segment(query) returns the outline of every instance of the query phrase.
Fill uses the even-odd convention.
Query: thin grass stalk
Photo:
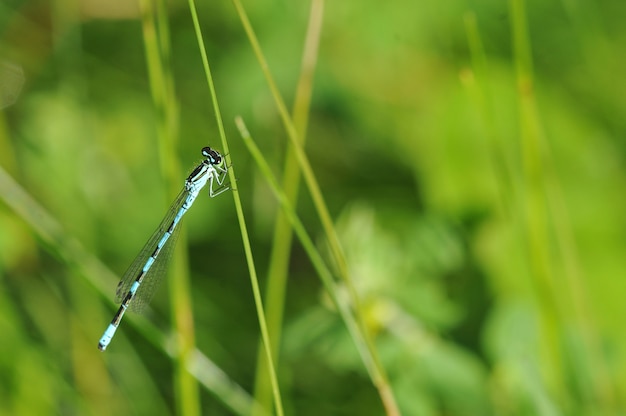
[[[38,203],[0,167],[0,198],[34,233],[45,247],[84,279],[104,298],[114,307],[111,292],[119,280],[119,276],[111,271],[94,256],[74,237],[68,234],[54,217]],[[253,403],[252,398],[232,379],[198,350],[193,350],[192,359],[187,363],[190,373],[213,395],[236,414],[244,416],[250,414]],[[179,355],[177,345],[172,343],[158,328],[143,316],[129,313],[124,319],[125,324],[131,325],[153,345],[173,360],[177,359]],[[94,341],[94,351],[96,350],[95,341],[100,334],[98,327],[84,330],[92,334]]]
[[[587,291],[583,282],[583,269],[580,264],[573,231],[569,217],[569,213],[556,172],[549,168],[546,171],[546,194],[557,243],[563,263],[564,274],[563,274],[572,304],[571,319],[576,322],[583,347],[586,353],[586,362],[575,361],[577,365],[581,367],[578,371],[585,376],[586,387],[590,393],[586,397],[591,408],[601,408],[607,412],[615,411],[616,407],[616,385],[611,373],[607,359],[602,352],[602,342],[598,334],[599,332],[595,318],[591,309],[590,302],[586,295]]]
[[[510,0],[509,4],[512,23],[512,37],[517,86],[520,124],[520,141],[522,161],[522,184],[521,195],[524,211],[521,217],[525,219],[523,226],[530,259],[530,271],[540,308],[542,320],[543,373],[551,390],[555,392],[556,400],[563,406],[567,406],[568,397],[564,389],[563,371],[560,346],[564,345],[560,328],[563,328],[566,307],[555,280],[550,247],[550,227],[544,192],[545,169],[544,164],[544,133],[537,113],[532,70],[532,57],[527,28],[524,0]]]
[[[358,327],[367,346],[367,354],[362,357],[369,375],[378,391],[386,411],[388,415],[399,415],[399,410],[384,368],[381,364],[375,347],[370,337],[368,329],[363,318],[363,313],[356,290],[348,272],[347,264],[329,212],[307,157],[299,143],[298,134],[290,118],[283,100],[274,81],[266,61],[243,6],[239,0],[232,0],[268,84],[289,139],[292,145],[308,189],[326,235],[328,243],[340,276],[346,286],[351,304],[358,323]]]
[[[281,209],[277,212],[268,270],[268,276],[266,290],[266,315],[274,361],[278,363],[280,343],[288,270],[293,234],[289,220]],[[323,18],[324,0],[312,0],[302,60],[301,69],[294,102],[293,115],[294,125],[298,133],[301,145],[305,143],[312,90],[313,78],[318,52]],[[283,189],[291,205],[296,208],[300,179],[300,173],[297,157],[289,142],[283,172]],[[258,348],[254,398],[267,409],[271,409],[272,405],[271,385],[267,376],[267,363],[261,342]]]
[[[510,5],[513,22],[514,45],[522,132],[522,143],[525,181],[530,187],[527,194],[528,232],[531,243],[531,253],[534,266],[543,280],[538,286],[547,293],[541,297],[555,304],[554,327],[567,328],[567,321],[575,321],[580,330],[581,339],[587,354],[584,362],[574,358],[569,359],[577,368],[578,375],[584,378],[583,383],[591,393],[584,398],[591,407],[613,408],[615,398],[614,387],[605,360],[600,352],[596,329],[585,290],[572,229],[569,220],[569,215],[559,180],[554,168],[550,148],[546,140],[541,118],[538,113],[533,84],[531,50],[527,29],[524,0],[512,0]],[[555,258],[549,256],[549,243],[543,230],[545,226],[553,233],[563,268],[562,281],[556,283]],[[563,380],[555,377],[554,382],[561,386]],[[564,374],[561,368],[556,368],[554,374]],[[561,331],[561,338],[568,336]],[[559,342],[567,347],[563,339]],[[572,351],[565,351],[574,357]]]
[[[339,312],[355,342],[357,349],[365,360],[367,356],[367,348],[352,312],[345,298],[341,293],[342,291],[322,257],[290,203],[286,194],[280,186],[263,154],[253,140],[241,117],[237,117],[235,121],[243,141],[260,169],[261,175],[265,178],[289,221],[293,230],[298,238],[316,271],[320,277],[329,295]]]
[[[173,78],[170,69],[169,25],[167,19],[167,11],[164,2],[160,0],[142,0],[140,4],[142,9],[142,24],[148,71],[153,100],[159,116],[157,120],[157,135],[161,166],[168,190],[168,200],[174,197],[180,189],[181,170],[177,158],[179,112],[175,95]],[[169,277],[172,320],[176,329],[179,358],[177,362],[174,386],[178,413],[192,416],[201,414],[201,408],[197,382],[187,370],[187,363],[195,349],[195,339],[187,254],[186,234],[183,229],[183,235],[174,252],[173,265]]]
[[[501,215],[509,220],[512,216],[513,202],[511,198],[512,190],[516,185],[512,179],[510,159],[504,149],[503,143],[496,131],[494,110],[491,100],[491,90],[489,82],[487,58],[483,46],[476,19],[476,15],[472,12],[468,12],[464,17],[465,28],[469,46],[472,65],[472,73],[475,86],[472,97],[474,101],[474,106],[477,110],[481,118],[483,131],[487,141],[487,145],[491,167],[491,176],[494,181],[497,195],[496,204]]]
[[[280,416],[284,414],[281,396],[272,355],[270,338],[268,332],[262,299],[255,267],[246,224],[241,203],[237,189],[235,171],[232,165],[230,153],[227,142],[215,89],[198,18],[194,0],[189,0],[189,5],[207,82],[209,88],[226,163],[230,168],[228,173],[238,219],[252,287],[254,299],[262,337],[265,348],[266,358],[269,364],[268,368],[274,399],[276,409],[276,413]]]
[[[263,177],[264,176],[290,222],[292,227],[320,278],[346,326],[361,358],[366,364],[371,359],[369,348],[359,325],[349,304],[349,295],[338,285],[312,240],[308,235],[305,228],[287,199],[286,195],[279,185],[263,155],[252,139],[242,119],[237,116],[236,123],[244,142],[258,166]],[[389,413],[389,409],[386,409],[389,414],[400,414],[396,408],[397,413]]]

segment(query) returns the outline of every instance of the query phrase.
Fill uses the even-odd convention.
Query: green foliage
[[[279,179],[286,158],[298,159],[287,150],[291,132],[307,136],[306,155],[334,223],[330,234],[308,179],[291,206],[324,257],[311,262],[311,248],[295,237],[282,261],[288,267],[285,293],[272,284],[262,300],[272,310],[271,347],[286,415],[384,415],[385,380],[404,415],[614,415],[626,413],[626,340],[622,326],[626,241],[624,145],[626,84],[621,80],[626,64],[623,48],[625,8],[617,3],[473,2],[426,3],[357,1],[325,3],[314,78],[302,82],[301,63],[310,11],[308,3],[264,1],[244,5],[281,99],[294,104],[294,132],[287,129],[231,2],[197,4],[198,16],[221,110],[239,197],[250,228],[250,239],[262,288],[271,278],[266,276],[280,206],[236,130],[233,118],[240,114]],[[107,353],[98,352],[96,342],[110,319],[116,281],[163,215],[173,188],[180,186],[203,146],[223,148],[187,2],[141,2],[141,9],[116,2],[54,3],[11,1],[0,4],[0,61],[23,67],[26,81],[16,102],[0,111],[0,369],[0,414],[250,414],[254,397],[268,407],[266,370],[257,354],[260,332],[237,217],[228,197],[199,197],[185,221],[190,284],[162,286],[145,317],[127,316]],[[343,279],[341,260],[332,244],[333,232],[338,236],[350,280]],[[313,88],[310,105],[295,89],[299,81]],[[319,280],[317,260],[333,274],[332,284]],[[184,273],[178,265],[171,282]],[[345,320],[346,305],[355,317]],[[190,315],[193,328],[182,327]],[[184,338],[182,354],[175,347]]]

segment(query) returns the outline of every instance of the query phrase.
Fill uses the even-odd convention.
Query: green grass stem
[[[266,315],[274,361],[278,363],[281,332],[289,263],[293,233],[289,220],[282,210],[278,210],[276,217],[272,246],[268,269],[266,292]],[[293,111],[293,120],[301,145],[305,142],[312,91],[313,77],[317,58],[323,18],[324,0],[312,0],[301,66],[300,77],[297,85]],[[296,155],[290,144],[287,151],[283,172],[283,182],[282,187],[292,207],[296,207],[300,180],[300,171]],[[267,363],[265,356],[263,345],[259,345],[257,356],[257,366],[254,398],[266,408],[271,408],[272,404],[271,384],[268,379]]]
[[[532,62],[523,0],[510,0],[510,9],[512,24],[512,37],[518,94],[520,125],[520,143],[522,159],[522,179],[521,196],[524,206],[521,218],[524,218],[523,228],[526,236],[526,241],[530,258],[530,272],[541,311],[544,360],[552,364],[544,369],[549,385],[554,388],[560,401],[564,399],[563,384],[559,375],[563,374],[560,362],[558,327],[563,315],[562,297],[557,295],[557,287],[550,263],[548,221],[544,203],[542,184],[543,176],[542,145],[543,135],[536,112],[536,104],[533,91]]]
[[[567,334],[562,331],[568,321],[579,319],[581,310],[580,284],[571,264],[573,258],[568,254],[559,260],[565,261],[566,273],[560,272],[557,257],[570,252],[574,242],[565,233],[567,217],[563,204],[557,203],[558,214],[551,211],[560,194],[556,185],[556,180],[551,173],[551,167],[554,163],[551,159],[549,147],[539,113],[534,89],[531,48],[526,27],[525,5],[523,0],[512,0],[511,5],[511,12],[513,19],[513,36],[520,115],[522,160],[524,185],[523,196],[525,211],[525,227],[529,250],[531,270],[544,318],[544,332],[547,343],[547,359],[551,364],[546,374],[559,399],[565,405],[567,394],[562,390],[564,370],[562,357],[564,352],[576,369],[578,374],[590,374],[593,379],[596,365],[590,372],[583,367],[588,366],[588,359],[593,355],[587,355],[585,362],[573,359],[574,353],[565,341]],[[597,390],[596,383],[585,376],[584,384],[591,390]],[[556,238],[557,250],[551,247],[551,238]],[[578,303],[578,307],[573,307],[572,302]]]
[[[304,226],[297,216],[286,195],[279,185],[262,153],[251,137],[242,119],[237,116],[236,123],[244,142],[276,197],[289,220],[291,225],[324,285],[342,317],[368,372],[375,371],[375,366],[369,345],[359,324],[355,318],[353,310],[350,306],[350,301],[342,293],[346,293],[336,282],[321,255],[308,235]],[[399,409],[386,407],[396,403],[388,401],[393,397],[390,390],[386,391],[379,391],[388,414],[399,414]],[[375,385],[380,389],[386,386]]]
[[[284,414],[282,403],[281,396],[272,355],[271,344],[266,321],[264,308],[255,267],[250,243],[242,206],[237,189],[235,172],[231,162],[231,158],[220,112],[219,106],[206,51],[198,18],[194,0],[189,0],[189,5],[207,82],[211,96],[226,163],[230,167],[229,172],[229,177],[237,215],[240,227],[254,298],[263,342],[267,361],[269,363],[268,368],[274,399],[276,409],[276,413],[280,416]]]
[[[472,62],[472,89],[474,105],[478,112],[482,122],[481,128],[487,140],[486,146],[489,151],[489,159],[491,163],[492,173],[491,177],[494,178],[496,193],[496,203],[501,215],[511,218],[512,214],[513,201],[511,201],[511,191],[517,184],[512,180],[510,159],[507,155],[501,137],[496,133],[494,107],[491,100],[491,90],[488,80],[488,63],[474,13],[468,12],[464,17],[465,26]]]
[[[173,77],[171,72],[169,30],[166,4],[161,0],[156,1],[142,0],[140,4],[142,12],[142,25],[148,72],[153,100],[157,111],[157,135],[161,166],[168,190],[167,194],[170,201],[179,191],[181,172],[177,157],[179,122],[179,111],[175,94]],[[169,275],[172,320],[176,328],[179,357],[177,361],[174,386],[176,393],[178,413],[192,416],[201,414],[201,408],[197,382],[187,370],[187,362],[195,349],[194,323],[188,266],[186,238],[183,230],[183,235],[174,252],[173,265]]]
[[[510,6],[518,95],[522,157],[526,229],[532,273],[543,313],[549,358],[552,367],[547,375],[562,401],[568,395],[563,391],[565,370],[558,365],[563,362],[560,348],[566,348],[565,353],[582,378],[581,382],[590,393],[586,398],[590,407],[613,408],[614,388],[608,370],[599,350],[596,332],[585,291],[568,212],[547,140],[534,91],[532,54],[527,26],[524,0],[510,0]],[[573,359],[575,352],[569,350],[564,331],[568,321],[573,321],[580,331],[586,354],[586,360]],[[551,245],[551,238],[556,242],[556,251]]]
[[[371,379],[378,390],[382,401],[388,415],[395,415],[400,413],[384,368],[380,363],[376,349],[370,338],[368,329],[364,322],[363,315],[357,293],[349,274],[344,254],[331,217],[316,179],[311,166],[298,138],[298,132],[288,113],[287,109],[269,69],[269,66],[265,58],[251,24],[243,7],[239,0],[232,0],[267,82],[287,134],[299,164],[306,184],[323,227],[333,258],[348,292],[351,305],[354,310],[359,330],[367,348],[367,360],[364,361]]]

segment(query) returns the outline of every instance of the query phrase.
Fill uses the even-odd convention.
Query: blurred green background
[[[626,3],[619,1],[473,1],[425,2],[360,0],[325,3],[309,120],[306,150],[335,222],[368,325],[400,409],[404,415],[626,415],[626,301],[626,168]],[[165,117],[151,90],[145,24],[146,6],[120,0],[44,1],[3,0],[0,4],[0,61],[23,67],[26,80],[18,101],[0,111],[0,340],[0,415],[181,414],[179,373],[159,340],[173,331],[167,283],[158,292],[146,319],[126,318],[106,354],[95,347],[114,312],[115,283],[161,219],[171,198],[158,131]],[[201,367],[197,414],[245,414],[254,391],[259,327],[231,194],[211,199],[203,192],[184,221],[196,346],[215,366]],[[385,410],[351,340],[298,241],[293,241],[277,372],[285,411],[289,415],[381,415]],[[236,131],[232,118],[240,114],[278,175],[282,170],[287,138],[270,93],[232,3],[225,1],[197,5],[262,288],[265,281],[278,205]],[[176,97],[178,140],[173,158],[179,166],[177,188],[200,157],[202,146],[222,147],[187,2],[171,0],[166,6],[171,51],[167,69]],[[289,107],[294,98],[310,10],[310,3],[264,0],[244,3],[277,84]],[[322,229],[305,188],[297,205],[300,217],[323,251]],[[21,203],[29,198],[51,216]],[[6,75],[0,88],[12,87]],[[57,231],[46,238],[47,225]]]

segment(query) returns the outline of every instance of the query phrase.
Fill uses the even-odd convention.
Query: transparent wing
[[[130,310],[137,313],[143,312],[152,299],[156,291],[167,274],[168,267],[181,229],[182,217],[181,220],[177,225],[172,234],[162,249],[143,281],[137,292],[135,297],[129,306]]]
[[[127,294],[149,258],[155,250],[161,238],[170,225],[183,204],[188,193],[184,187],[166,213],[161,223],[124,274],[117,287],[116,294],[116,302],[120,303]],[[168,264],[181,227],[179,222],[152,265],[146,274],[133,299],[130,303],[129,309],[134,312],[141,312],[149,302],[166,273]]]

